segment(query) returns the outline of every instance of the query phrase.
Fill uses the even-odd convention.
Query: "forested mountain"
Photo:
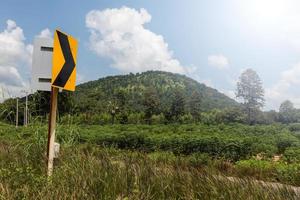
[[[152,115],[160,116],[158,121],[178,121],[182,116],[187,115],[191,116],[194,120],[199,121],[201,113],[217,109],[221,110],[225,108],[240,108],[240,104],[215,89],[209,87],[183,75],[175,74],[167,72],[155,71],[149,71],[147,72],[134,74],[111,76],[88,82],[78,85],[75,92],[63,92],[58,95],[58,107],[59,117],[69,113],[73,116],[84,115],[84,120],[90,120],[88,116],[99,116],[94,123],[97,123],[101,119],[114,122],[127,123],[129,118],[133,118],[133,122],[141,121],[151,123]],[[50,106],[50,92],[37,92],[29,96],[29,100],[28,104],[31,116],[41,116],[46,117]],[[16,110],[16,99],[9,99],[0,105],[0,118],[14,123]],[[25,105],[25,97],[19,100],[19,122],[23,121],[23,112]],[[235,115],[237,111],[236,109],[233,114],[230,110],[228,115]]]
[[[230,107],[234,107],[239,105],[237,102],[216,90],[194,80],[186,76],[167,72],[157,71],[149,71],[147,72],[134,74],[111,76],[88,82],[78,85],[74,94],[75,96],[75,103],[80,112],[105,112],[110,104],[124,104],[118,106],[126,106],[129,111],[136,112],[144,111],[145,102],[148,97],[152,95],[156,96],[158,102],[157,105],[157,110],[162,112],[170,108],[175,98],[179,99],[178,95],[182,96],[185,110],[189,110],[193,103],[198,100],[197,104],[199,111],[208,111],[215,108],[221,109]]]

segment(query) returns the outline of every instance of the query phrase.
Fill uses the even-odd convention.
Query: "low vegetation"
[[[117,152],[126,158],[127,155],[139,155],[148,159],[154,163],[163,163],[166,165],[175,166],[179,163],[189,168],[194,168],[198,170],[207,170],[211,176],[218,174],[225,176],[233,176],[243,178],[253,178],[266,181],[277,182],[300,186],[299,161],[300,142],[297,125],[261,125],[251,126],[239,124],[231,125],[200,125],[190,124],[188,125],[166,125],[162,126],[148,125],[81,126],[75,125],[58,125],[57,132],[57,140],[63,145],[61,158],[56,162],[68,164],[70,160],[63,155],[67,152],[69,152],[68,156],[73,157],[83,154],[87,151],[90,153],[96,151],[108,151]],[[16,128],[12,126],[4,124],[0,124],[1,158],[2,164],[0,169],[5,169],[9,166],[16,168],[13,163],[20,164],[18,160],[20,156],[27,158],[28,162],[31,160],[32,164],[26,164],[23,166],[29,166],[40,174],[44,174],[44,168],[47,127],[43,125],[36,124],[25,128]],[[10,162],[12,166],[8,163],[7,159],[18,159]],[[279,160],[274,162],[274,156],[278,156]],[[118,159],[113,162],[121,163]],[[18,152],[12,155],[11,152]],[[109,153],[108,157],[113,156]],[[6,174],[5,170],[1,172]]]
[[[108,148],[103,148],[90,144],[78,145],[64,144],[59,158],[55,163],[55,170],[53,176],[49,178],[45,176],[45,140],[36,136],[28,139],[12,143],[1,139],[0,148],[0,199],[42,199],[140,199],[297,199],[298,195],[297,190],[288,186],[275,187],[274,185],[268,185],[249,179],[241,179],[231,180],[205,167],[205,163],[168,153],[158,152],[149,154]],[[199,160],[204,159],[208,159],[203,156],[198,156]]]

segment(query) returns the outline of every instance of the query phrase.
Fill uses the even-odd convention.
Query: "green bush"
[[[264,160],[260,160],[250,159],[249,160],[245,160],[237,161],[235,165],[235,167],[239,176],[249,176],[254,177],[258,179],[262,179],[266,177],[274,177],[274,175],[273,175],[276,171],[276,163],[273,163],[269,161]]]
[[[289,124],[288,127],[289,130],[295,132],[299,132],[300,130],[300,123],[291,123],[293,124]]]
[[[290,147],[286,149],[283,155],[284,162],[285,161],[289,163],[299,163],[300,161],[300,147]]]
[[[159,124],[163,124],[166,120],[163,114],[159,114],[157,115],[152,115],[151,122],[152,120],[152,124],[157,124],[155,125]]]
[[[260,160],[250,159],[248,160],[243,160],[236,162],[235,168],[236,172],[235,173],[241,177],[245,176],[252,177],[259,179],[271,181],[278,181],[282,183],[285,183],[295,185],[300,185],[300,164],[298,163],[287,164],[282,162],[276,162],[265,160]]]
[[[298,138],[292,135],[285,131],[285,132],[282,133],[278,135],[277,139],[277,143],[278,153],[284,153],[285,149],[286,149],[293,146],[300,146],[300,143]]]
[[[138,125],[90,126],[90,128],[84,127],[80,128],[80,140],[107,146],[111,146],[126,149],[136,149],[147,152],[156,151],[168,151],[179,154],[189,155],[195,153],[206,153],[213,157],[220,157],[235,161],[248,158],[259,153],[264,153],[270,157],[281,148],[281,151],[291,145],[297,145],[300,141],[291,133],[280,126],[249,126],[237,124],[227,125],[222,124],[218,125],[197,125],[193,124],[181,125],[171,124],[173,125]]]
[[[144,122],[144,113],[130,113],[128,117],[128,124],[143,124]]]

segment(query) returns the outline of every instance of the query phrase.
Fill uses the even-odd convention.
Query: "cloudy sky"
[[[36,0],[29,1],[9,0],[1,3],[0,10],[0,101],[9,96],[21,95],[21,90],[28,87],[31,74],[31,59],[33,48],[32,44],[35,37],[53,37],[53,32],[57,27],[79,39],[78,62],[77,67],[78,73],[77,82],[83,82],[96,79],[104,76],[151,70],[161,70],[184,74],[217,89],[231,97],[234,97],[236,82],[241,72],[247,68],[252,68],[257,71],[263,82],[265,89],[266,105],[264,110],[277,109],[281,102],[287,99],[291,100],[300,109],[300,2],[296,0],[197,0],[182,1],[178,0],[151,1],[138,0],[134,1],[94,0],[89,1],[65,0],[40,1]]]

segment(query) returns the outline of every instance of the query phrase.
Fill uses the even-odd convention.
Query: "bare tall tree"
[[[251,69],[247,69],[241,74],[237,83],[237,88],[236,97],[242,99],[248,118],[248,123],[251,124],[255,121],[255,113],[257,113],[263,106],[265,101],[264,96],[264,90],[263,88],[261,79],[255,71]]]

